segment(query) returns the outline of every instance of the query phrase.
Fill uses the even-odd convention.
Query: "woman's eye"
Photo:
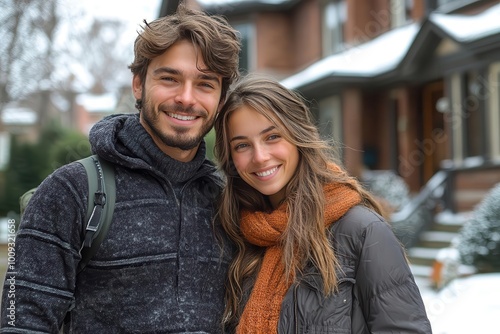
[[[238,144],[234,146],[234,150],[237,151],[245,148],[249,145],[242,143],[240,144]]]
[[[269,135],[268,140],[273,140],[281,138],[281,136],[277,134],[271,134],[273,135]]]

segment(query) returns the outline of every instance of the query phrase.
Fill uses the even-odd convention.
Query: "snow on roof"
[[[77,104],[82,106],[89,112],[108,112],[113,111],[116,107],[118,100],[115,93],[107,93],[99,95],[89,94],[81,94],[77,96],[76,100]]]
[[[325,58],[313,64],[304,70],[281,81],[284,86],[295,89],[331,75],[344,76],[371,77],[382,74],[396,68],[405,56],[421,26],[420,24],[415,23],[394,29],[368,42],[345,51]],[[500,5],[496,5],[477,15],[469,16],[454,14],[431,14],[429,20],[460,42],[470,41],[495,34],[500,32]]]
[[[432,13],[430,16],[430,20],[459,42],[468,42],[500,32],[500,5],[496,5],[481,13],[476,15],[455,15]]]
[[[3,124],[10,125],[31,125],[35,124],[37,120],[37,116],[36,112],[29,108],[17,107],[7,107],[3,110],[2,115],[2,120]]]
[[[287,78],[281,82],[284,86],[293,89],[328,76],[335,74],[339,76],[352,76],[369,77],[384,73],[395,68],[404,57],[419,29],[418,25],[415,23],[395,29],[394,29],[368,42],[361,44],[346,51],[326,57],[300,72]]]

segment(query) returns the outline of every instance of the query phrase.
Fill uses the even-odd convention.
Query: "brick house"
[[[446,170],[449,187],[458,196],[462,187],[477,185],[488,188],[500,179],[500,138],[497,130],[500,125],[500,57],[500,1],[421,1],[387,0],[368,1],[352,0],[278,0],[274,1],[202,0],[187,0],[189,6],[225,16],[242,35],[243,45],[241,64],[244,71],[263,72],[273,75],[285,85],[299,91],[309,100],[321,133],[342,143],[342,159],[349,172],[361,178],[365,170],[391,170],[402,176],[414,193],[418,192],[440,171]],[[484,189],[468,189],[469,204],[452,198],[448,203],[454,210],[461,205],[466,209],[471,207],[480,199]],[[174,11],[179,1],[163,1],[160,16]]]

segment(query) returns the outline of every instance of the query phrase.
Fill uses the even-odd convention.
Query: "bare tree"
[[[43,37],[44,29],[39,26],[42,20],[43,9],[41,5],[42,1],[19,0],[0,0],[0,21],[3,22],[0,29],[0,38],[4,42],[0,44],[0,102],[2,105],[20,97],[36,88],[43,75],[39,68],[44,65],[38,62],[47,48],[47,44]],[[49,0],[45,3],[51,7],[53,0]]]
[[[102,93],[109,90],[119,88],[114,85],[119,84],[122,79],[119,74],[123,73],[127,66],[127,59],[126,55],[128,50],[123,50],[123,46],[117,43],[118,39],[117,34],[123,30],[124,23],[116,20],[94,20],[90,25],[88,30],[81,37],[78,41],[83,52],[78,55],[78,61],[88,72],[92,81],[89,88],[93,93]]]
[[[56,91],[69,100],[67,104],[71,105],[76,92],[90,91],[104,91],[112,88],[120,69],[126,68],[127,61],[117,39],[124,25],[121,21],[97,20],[89,17],[75,6],[78,0],[0,0],[0,41],[0,112],[8,102],[24,99],[36,92],[40,96],[37,105],[38,118],[41,126],[47,119],[51,93]]]

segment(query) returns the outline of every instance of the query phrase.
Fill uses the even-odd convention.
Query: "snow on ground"
[[[466,334],[477,333],[482,334],[499,333],[500,303],[500,273],[493,273],[491,274],[478,274],[463,278],[456,279],[440,291],[436,292],[424,286],[420,286],[421,292],[432,327],[434,334]]]

